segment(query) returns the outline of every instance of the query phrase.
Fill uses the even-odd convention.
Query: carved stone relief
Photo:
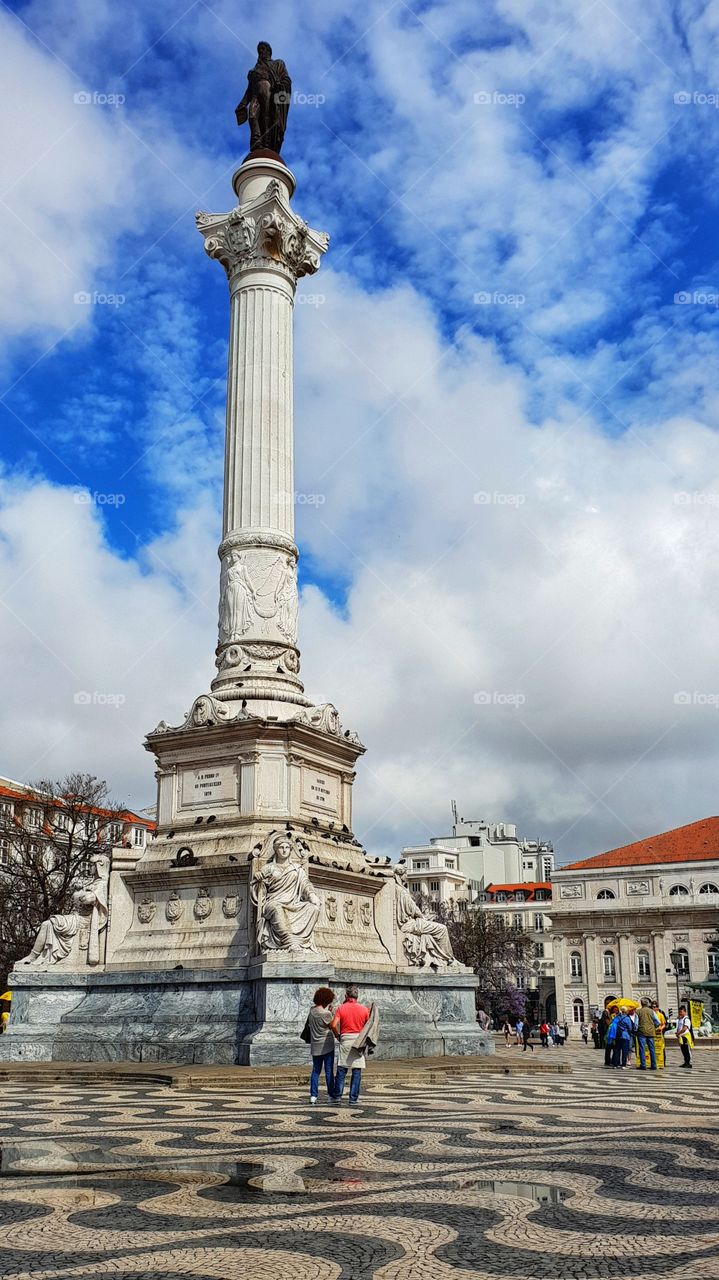
[[[222,901],[222,911],[224,916],[229,919],[236,918],[241,908],[242,900],[237,894],[227,894]]]
[[[144,897],[138,905],[137,910],[137,917],[141,924],[148,924],[152,921],[157,909],[157,904],[151,897]]]
[[[372,911],[371,903],[368,901],[363,901],[360,906],[360,915],[362,922],[365,927],[369,927],[371,923]]]
[[[220,587],[219,624],[219,645],[237,643],[255,625],[272,620],[281,635],[291,644],[296,643],[298,600],[295,562],[291,556],[262,549],[231,550],[222,563]]]
[[[629,881],[627,884],[627,893],[633,895],[649,894],[651,888],[650,881],[646,880],[640,880],[638,881]]]
[[[213,909],[213,902],[207,888],[199,888],[196,900],[193,906],[193,914],[198,921],[203,921],[209,917]]]
[[[583,897],[583,890],[581,884],[562,884],[560,887],[560,897],[567,899],[575,899]]]
[[[325,900],[325,911],[327,918],[330,922],[334,922],[337,918],[338,904],[337,899],[334,895],[330,895]]]
[[[184,903],[180,898],[177,892],[171,892],[165,908],[165,914],[168,921],[175,923],[180,919],[184,911]]]
[[[356,905],[354,899],[348,898],[343,904],[343,912],[344,918],[347,924],[351,924],[354,922],[356,911]]]

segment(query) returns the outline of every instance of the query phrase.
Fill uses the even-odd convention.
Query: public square
[[[716,1051],[697,1049],[693,1072],[680,1070],[678,1054],[661,1074],[603,1070],[601,1055],[576,1044],[560,1052],[572,1074],[531,1072],[555,1054],[535,1055],[522,1074],[461,1076],[444,1085],[372,1086],[371,1068],[360,1108],[308,1107],[305,1091],[249,1092],[58,1086],[33,1093],[19,1085],[6,1085],[2,1135],[2,1280],[120,1275],[126,1279],[216,1277],[220,1280],[369,1280],[494,1280],[500,1276],[535,1277],[717,1277],[719,1135]],[[522,1050],[500,1048],[497,1059],[516,1070]]]

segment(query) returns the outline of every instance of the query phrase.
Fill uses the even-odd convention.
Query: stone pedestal
[[[341,994],[344,982],[359,981],[361,999],[377,1002],[381,1011],[381,1039],[376,1057],[384,1059],[493,1052],[491,1037],[478,1029],[474,1015],[475,978],[470,974],[417,974],[353,969],[341,970],[327,964],[301,966],[265,964],[242,968],[216,968],[181,971],[121,971],[98,973],[18,973],[13,980],[14,1003],[12,1032],[0,1038],[3,1061],[121,1061],[233,1065],[309,1064],[309,1047],[299,1038],[316,986],[330,985]]]

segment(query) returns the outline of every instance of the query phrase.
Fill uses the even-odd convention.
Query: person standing
[[[549,1046],[549,1026],[546,1020],[541,1023],[539,1028],[540,1042],[543,1048],[547,1049]]]
[[[652,1010],[650,1002],[647,998],[642,998],[640,1008],[637,1014],[636,1030],[637,1040],[637,1051],[640,1069],[646,1071],[646,1058],[648,1053],[651,1070],[656,1071],[657,1067],[655,1038],[659,1020]]]
[[[589,1032],[589,1028],[588,1024],[584,1023],[580,1027],[581,1032],[581,1036],[583,1041],[586,1047],[588,1044]]]
[[[612,1060],[612,1068],[627,1069],[629,1052],[632,1044],[634,1029],[631,1017],[626,1013],[617,1014],[615,1029]]]
[[[511,1031],[511,1027],[508,1021],[505,1019],[502,1029],[504,1035],[505,1041],[505,1045],[509,1046],[510,1041],[512,1032]]]
[[[520,1016],[515,1025],[515,1043],[517,1047],[522,1043],[524,1022]]]
[[[338,1063],[335,1080],[335,1094],[334,1099],[338,1104],[342,1099],[347,1071],[351,1071],[349,1095],[349,1105],[358,1104],[361,1085],[361,1072],[366,1064],[364,1053],[354,1049],[355,1041],[369,1019],[370,1013],[369,1009],[358,1001],[358,988],[353,984],[346,988],[344,1002],[339,1006],[332,1022],[332,1027],[339,1039]]]
[[[693,1038],[691,1025],[691,1021],[689,1017],[685,1005],[679,1006],[679,1015],[677,1020],[676,1033],[676,1037],[680,1045],[683,1057],[682,1067],[691,1069],[693,1065],[692,1058],[692,1050]]]
[[[322,987],[315,992],[313,999],[314,1003],[308,1017],[308,1027],[312,1060],[312,1069],[310,1081],[310,1105],[318,1103],[319,1084],[320,1078],[324,1071],[328,1097],[332,1100],[335,1095],[334,1062],[335,1044],[335,1034],[331,1028],[334,1018],[334,1012],[330,1007],[335,1001],[335,994],[330,988]]]
[[[528,1046],[534,1053],[534,1046],[531,1040],[531,1025],[529,1021],[525,1019],[522,1029],[523,1052],[526,1052]]]

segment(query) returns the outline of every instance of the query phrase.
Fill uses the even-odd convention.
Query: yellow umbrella
[[[629,998],[619,997],[609,1003],[607,1007],[610,1010],[615,1010],[624,1013],[631,1013],[641,1007],[639,1001]]]

